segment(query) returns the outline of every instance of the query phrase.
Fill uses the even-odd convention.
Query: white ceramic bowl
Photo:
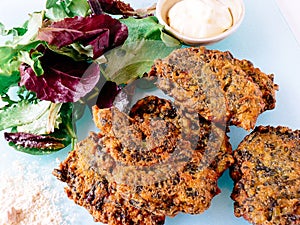
[[[222,40],[232,34],[239,27],[243,20],[245,12],[245,8],[243,0],[219,0],[224,3],[230,7],[233,19],[233,24],[230,28],[225,31],[214,36],[207,37],[203,38],[201,37],[197,38],[186,36],[178,32],[171,27],[169,25],[167,21],[168,13],[171,7],[172,7],[178,2],[183,0],[158,0],[156,8],[156,15],[159,21],[165,28],[168,32],[172,34],[177,38],[184,42],[185,44],[192,45],[201,45],[212,44],[221,40]],[[195,24],[195,26],[201,26],[201,24]]]

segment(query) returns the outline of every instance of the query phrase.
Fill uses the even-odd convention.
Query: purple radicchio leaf
[[[63,55],[58,54],[41,45],[35,50],[44,54],[39,59],[45,74],[37,77],[32,68],[28,65],[24,63],[20,65],[20,71],[21,79],[19,83],[20,86],[25,86],[27,90],[35,92],[40,100],[46,100],[57,103],[73,102],[77,101],[91,91],[96,85],[100,76],[100,69],[98,64],[94,63],[91,64],[84,61],[75,61],[71,58]]]
[[[113,106],[114,101],[116,97],[120,92],[121,91],[121,87],[119,86],[114,82],[110,81],[106,81],[101,90],[98,97],[96,104],[100,109],[105,108],[109,108]]]
[[[93,49],[93,58],[95,59],[99,57],[108,50],[120,45],[124,43],[128,36],[128,29],[126,25],[106,14],[99,15],[95,15],[87,17],[81,17],[67,18],[61,21],[55,22],[48,26],[40,29],[38,35],[38,39],[48,42],[50,45],[54,45],[60,48],[71,44],[77,42],[84,46],[91,45]]]

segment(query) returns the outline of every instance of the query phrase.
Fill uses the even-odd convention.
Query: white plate
[[[280,11],[274,0],[245,0],[246,13],[244,21],[239,29],[229,38],[219,43],[207,47],[224,51],[229,49],[235,57],[248,59],[252,61],[254,65],[266,73],[275,73],[275,82],[279,85],[280,89],[277,95],[277,102],[276,109],[271,111],[266,112],[259,117],[256,125],[279,125],[288,126],[294,129],[300,129],[300,118],[299,114],[300,110],[300,79],[298,66],[300,58],[300,48],[289,28],[282,16]],[[18,160],[24,162],[33,173],[37,173],[41,178],[46,177],[50,177],[52,185],[51,187],[62,194],[59,202],[63,215],[73,217],[65,217],[66,224],[75,225],[83,224],[88,225],[95,224],[90,216],[85,209],[76,205],[63,194],[63,184],[55,179],[51,174],[52,169],[57,166],[56,158],[63,160],[66,156],[69,148],[49,156],[32,156],[17,152],[10,148],[3,137],[3,132],[0,132],[0,172],[2,172],[14,174],[16,169],[11,162]],[[181,214],[173,218],[167,218],[166,225],[243,225],[250,224],[242,218],[236,218],[233,213],[233,203],[230,197],[233,181],[232,183],[227,170],[218,183],[223,192],[213,199],[211,206],[204,214],[194,216]],[[44,6],[44,1],[38,0],[26,0],[26,2],[19,0],[1,0],[0,7],[0,21],[7,25],[8,28],[22,24],[27,17],[28,13],[41,10]],[[88,111],[84,118],[78,122],[79,134],[79,139],[85,138],[89,130],[94,129]],[[232,127],[230,135],[233,148],[235,148],[246,134],[244,130]],[[132,0],[131,2],[139,6],[148,6],[152,1],[137,1]],[[32,168],[32,164],[39,167]],[[3,183],[0,176],[0,185]],[[2,38],[0,43],[4,43]]]

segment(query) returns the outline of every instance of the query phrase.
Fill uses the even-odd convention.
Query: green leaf
[[[164,28],[160,23],[159,25],[158,19],[154,16],[149,16],[149,17],[138,19],[131,17],[124,19],[120,19],[121,22],[125,24],[128,28],[129,32],[129,36],[127,40],[126,39],[126,43],[132,42],[140,40],[160,40],[164,42],[167,46],[172,47],[176,47],[181,46],[181,42],[177,39],[171,36],[167,33],[165,32]]]
[[[87,1],[85,0],[63,0],[65,1],[59,0],[47,0],[45,16],[49,19],[54,21],[58,21],[64,19],[68,17],[80,16],[84,17],[88,15],[90,10],[90,8]]]
[[[5,94],[9,87],[13,86],[17,86],[20,79],[20,75],[19,68],[20,65],[24,59],[24,54],[28,54],[29,53],[25,53],[36,47],[37,45],[41,43],[40,41],[36,41],[31,43],[27,45],[19,45],[12,47],[7,46],[1,47],[0,48],[0,94]],[[39,68],[38,65],[35,65],[35,69]],[[29,62],[28,60],[27,63]]]
[[[1,65],[9,63],[12,58],[17,56],[17,52],[14,48],[6,46],[2,46],[4,47],[0,47],[0,65],[2,69],[4,67]]]
[[[57,5],[56,5],[54,6],[53,6],[47,10],[46,9],[45,16],[45,17],[53,21],[58,21],[64,18],[69,17],[67,13],[61,6]]]
[[[6,32],[5,31],[5,27],[0,21],[0,35],[4,36]]]
[[[41,139],[34,139],[35,135],[31,131],[28,134],[32,137],[28,140],[24,139],[24,135],[22,139],[22,135],[23,133],[19,133],[17,129],[14,127],[11,132],[13,132],[11,135],[20,136],[23,143],[28,143],[32,146],[38,143],[43,146],[38,148],[34,147],[24,147],[22,144],[18,144],[11,142],[9,144],[18,151],[19,151],[33,155],[46,155],[51,154],[64,148],[71,144],[73,148],[77,139],[75,128],[75,121],[73,117],[73,104],[71,103],[56,104],[52,103],[52,107],[50,107],[50,117],[54,116],[52,123],[53,122],[57,123],[57,115],[59,118],[59,123],[54,130],[54,131],[48,134],[41,134],[36,137],[41,136],[47,138],[50,143],[44,142],[44,144],[39,141]]]
[[[124,19],[120,19],[121,22],[125,24],[128,28],[129,35],[126,41],[127,43],[136,41],[141,40],[161,40],[161,33],[162,25],[159,24],[157,18],[153,16],[152,16],[140,19],[136,19],[132,17],[131,17]]]
[[[180,45],[181,45],[181,41],[180,41],[177,39],[162,31],[161,34],[161,40],[169,47],[176,47]]]
[[[5,94],[10,87],[13,86],[17,85],[17,84],[20,80],[20,75],[18,71],[13,71],[12,73],[8,74],[4,74],[0,73],[0,95]]]
[[[16,36],[21,36],[25,34],[27,30],[27,25],[26,23],[26,27],[16,27],[9,30],[6,30],[4,24],[3,25],[0,21],[0,35],[3,36],[11,35]]]
[[[88,15],[89,13],[90,7],[88,3],[88,1],[84,0],[72,0],[69,5],[69,10],[72,12],[73,16],[83,16],[83,17]]]
[[[45,101],[41,101],[35,104],[29,103],[29,102],[25,100],[19,102],[15,104],[0,110],[0,130],[3,130],[11,127],[15,127],[31,123],[41,117],[49,108],[51,104],[51,102]]]
[[[60,111],[63,123],[61,123],[60,127],[57,131],[55,137],[68,139],[68,142],[65,142],[65,144],[70,143],[72,144],[72,148],[74,148],[77,140],[76,127],[75,123],[76,121],[73,115],[74,104],[72,103],[64,103],[61,108],[61,111]]]
[[[30,19],[26,22],[22,28],[14,28],[6,31],[1,23],[1,34],[6,35],[13,34],[13,40],[7,42],[7,46],[0,47],[0,94],[5,94],[9,87],[18,85],[20,78],[19,67],[22,62],[26,57],[27,52],[36,47],[42,41],[36,41],[35,38],[37,34],[38,30],[42,25],[43,17],[43,12],[38,12],[30,15]],[[36,72],[41,73],[39,65],[34,62],[30,63],[34,65]],[[25,61],[29,62],[28,60]]]
[[[102,67],[102,72],[107,79],[115,82],[118,84],[127,83],[132,80],[142,76],[149,71],[154,62],[154,59],[163,58],[170,54],[174,50],[181,47],[181,43],[176,39],[164,32],[163,26],[159,24],[157,18],[152,16],[141,19],[136,19],[132,17],[125,19],[121,19],[121,22],[128,26],[129,33],[128,38],[122,46],[114,49],[105,54],[106,62]]]
[[[93,50],[91,46],[87,45],[85,50],[79,43],[75,43],[68,46],[67,46],[59,48],[57,46],[53,45],[47,45],[48,48],[54,52],[58,53],[59,54],[67,56],[75,60],[76,61],[87,61],[89,60],[88,56],[90,56],[90,59],[93,55]]]
[[[108,52],[105,56],[107,61],[102,67],[102,71],[107,80],[113,81],[118,84],[127,83],[132,80],[142,76],[150,70],[152,65],[154,64],[154,60],[159,58],[163,58],[170,54],[174,50],[180,46],[168,47],[163,41],[159,40],[141,40],[139,41],[133,42],[125,44],[122,47],[116,48]]]
[[[35,51],[30,54],[26,51],[21,51],[20,54],[19,61],[28,64],[33,69],[34,73],[38,76],[40,76],[44,74],[44,71],[40,62],[39,58],[43,56],[43,54],[37,51]]]
[[[28,21],[28,22],[23,26],[27,28],[25,34],[23,29],[21,34],[19,29],[18,32],[14,34],[16,36],[11,44],[11,46],[24,45],[26,45],[36,41],[35,39],[37,35],[39,28],[43,27],[42,26],[44,16],[44,12],[42,11],[43,12],[38,12],[30,14],[30,18]]]
[[[41,43],[41,41],[36,41],[28,43],[25,45],[6,46],[0,47],[0,71],[15,71],[16,69],[16,68],[11,68],[6,66],[5,64],[10,64],[13,62],[20,62],[19,57],[21,56],[20,52],[23,51],[28,51],[28,52],[32,49],[37,48],[35,47]],[[18,70],[18,66],[17,69]]]
[[[53,133],[56,127],[57,129],[62,122],[62,120],[60,115],[60,111],[62,104],[63,103],[51,103],[51,104],[47,111],[42,115],[35,120],[34,120],[30,123],[20,126],[16,127],[18,132],[23,132],[27,133],[44,135],[47,134]]]
[[[47,134],[52,132],[56,129],[54,128],[59,128],[59,126],[62,122],[62,117],[61,119],[60,111],[62,107],[63,103],[52,103],[49,110],[49,114],[47,120],[47,124],[46,128],[47,128],[45,133]]]
[[[46,9],[49,9],[53,7],[57,4],[57,0],[47,0],[46,5]]]

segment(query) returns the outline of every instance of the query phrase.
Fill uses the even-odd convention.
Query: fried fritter
[[[112,182],[117,183],[117,189],[121,195],[137,208],[145,209],[155,214],[173,216],[180,212],[195,214],[200,213],[208,208],[213,197],[220,192],[217,183],[218,178],[233,162],[230,145],[224,127],[208,122],[197,113],[193,114],[175,109],[171,102],[154,96],[150,96],[140,100],[133,106],[129,116],[122,113],[115,108],[103,109],[93,108],[94,121],[102,132],[96,157],[99,166],[98,172]]]
[[[300,130],[293,131],[286,127],[259,126],[249,135],[245,138],[234,152],[235,162],[231,170],[231,176],[234,181],[234,188],[231,196],[234,201],[234,212],[237,217],[243,217],[253,224],[260,225],[271,225],[276,224],[293,225],[300,224]]]
[[[258,115],[266,110],[275,108],[275,92],[278,87],[273,81],[273,75],[266,75],[257,68],[253,67],[252,63],[246,60],[240,60],[236,59],[228,52],[223,52],[215,50],[209,50],[203,47],[198,48],[192,47],[173,51],[167,58],[157,60],[148,75],[158,77],[157,86],[170,96],[174,97],[176,106],[191,111],[196,111],[207,120],[222,123],[228,123],[239,126],[247,130],[254,128]]]
[[[108,223],[110,225],[160,225],[164,224],[165,216],[161,215],[155,215],[143,209],[136,208],[128,201],[124,199],[116,189],[116,184],[108,181],[103,175],[97,172],[97,167],[102,166],[98,164],[96,157],[96,153],[99,147],[98,141],[102,137],[94,133],[91,133],[88,138],[80,142],[74,150],[70,152],[67,158],[61,163],[59,168],[54,170],[53,174],[60,180],[67,183],[68,187],[64,189],[70,199],[73,199],[75,203],[86,208],[93,217],[96,222]]]
[[[110,154],[117,162],[121,162],[127,165],[144,166],[149,166],[167,158],[174,150],[179,132],[179,127],[178,118],[175,110],[170,102],[153,96],[150,96],[137,102],[132,108],[129,114],[129,116],[115,108],[98,110],[100,109],[94,107],[94,121],[98,127],[107,138],[106,142],[111,142],[109,143],[114,146],[110,149]],[[116,146],[117,142],[120,146]]]

